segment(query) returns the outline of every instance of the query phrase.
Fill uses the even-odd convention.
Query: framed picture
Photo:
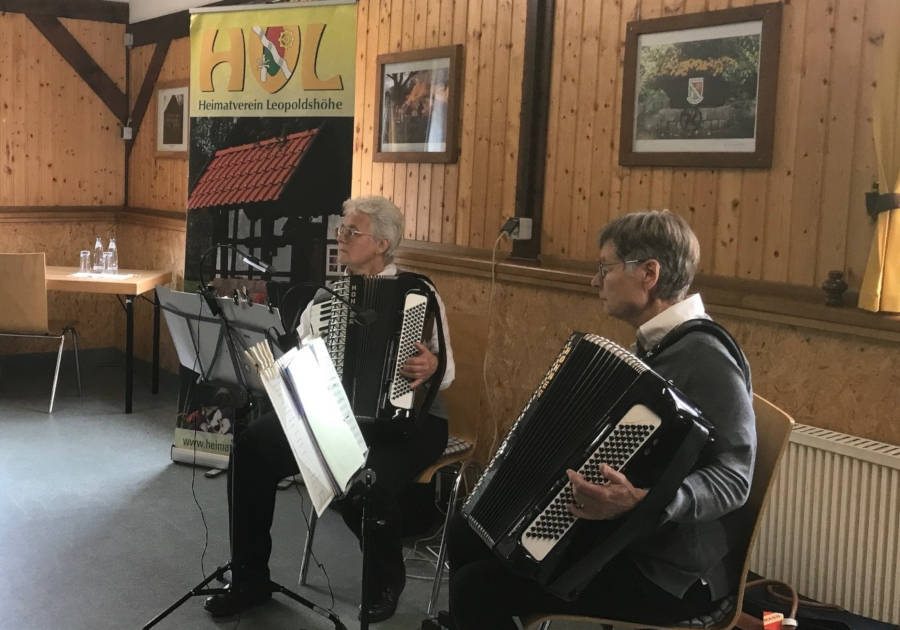
[[[451,163],[458,159],[458,130],[462,44],[443,47],[381,55],[377,56],[374,140],[373,160],[377,162],[418,162]]]
[[[162,82],[156,85],[156,158],[177,158],[186,159],[188,155],[189,137],[189,111],[188,86],[187,82]]]
[[[782,5],[777,3],[632,22],[627,24],[619,162],[623,165],[721,167],[771,167]]]

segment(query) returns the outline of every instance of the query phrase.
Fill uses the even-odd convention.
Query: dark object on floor
[[[242,588],[236,590],[226,586],[227,592],[208,597],[204,603],[204,608],[214,617],[222,617],[231,616],[270,600],[272,596],[271,589],[267,585],[263,586]]]

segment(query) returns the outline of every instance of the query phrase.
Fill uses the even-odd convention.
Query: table
[[[126,371],[125,414],[132,414],[133,384],[134,301],[136,297],[154,289],[157,284],[168,284],[172,278],[172,271],[120,269],[115,276],[103,277],[95,275],[85,276],[74,276],[78,271],[78,267],[46,266],[46,290],[116,295],[124,297],[123,307],[126,315]],[[152,393],[158,393],[159,385],[159,302],[154,293],[152,380]]]

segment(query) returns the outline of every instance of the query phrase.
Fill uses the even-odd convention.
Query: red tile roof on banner
[[[314,140],[319,129],[313,129],[289,135],[283,138],[273,138],[253,143],[221,149],[217,151],[189,197],[188,208],[194,209],[277,200],[294,174],[304,155]]]

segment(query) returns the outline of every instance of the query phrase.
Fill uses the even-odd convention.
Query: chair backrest
[[[0,311],[0,332],[27,333],[44,333],[48,332],[47,297],[45,271],[45,253],[0,253],[0,300],[2,304]]]
[[[473,314],[455,312],[447,313],[455,364],[455,378],[453,384],[441,394],[448,408],[449,416],[448,422],[450,435],[461,438],[476,445],[472,451],[476,451],[480,439],[490,439],[491,428],[483,425],[490,420],[482,409],[482,381],[484,352],[487,344],[487,328],[483,317]]]
[[[737,520],[747,533],[747,547],[742,550],[744,559],[736,608],[735,617],[739,616],[742,606],[746,577],[749,570],[751,553],[761,524],[762,518],[778,465],[787,446],[794,422],[790,415],[761,396],[754,394],[753,406],[756,420],[757,442],[756,460],[753,479],[748,500],[736,515]]]

